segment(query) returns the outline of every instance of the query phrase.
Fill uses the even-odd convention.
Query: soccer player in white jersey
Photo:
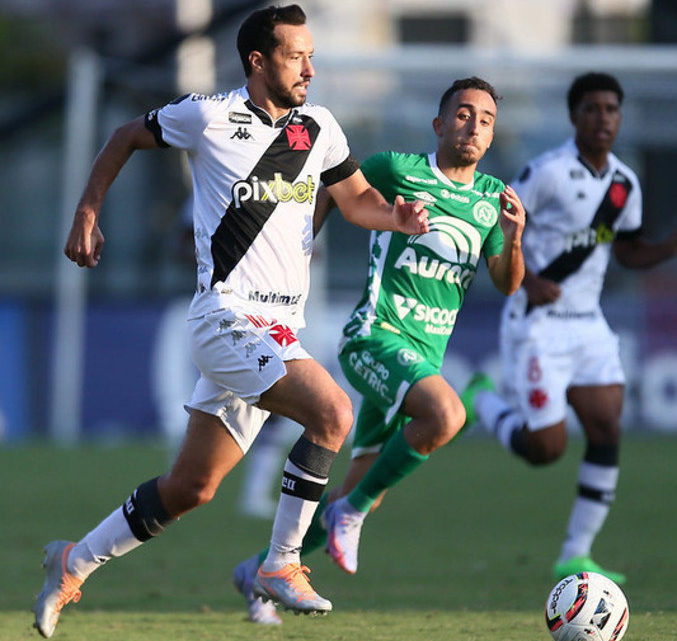
[[[80,266],[96,267],[104,240],[97,221],[106,191],[134,150],[170,146],[187,151],[193,179],[195,236],[198,266],[197,289],[188,317],[192,356],[201,373],[190,401],[187,433],[176,461],[168,473],[141,484],[125,502],[76,543],[55,540],[46,546],[46,580],[35,605],[36,627],[45,638],[53,634],[62,606],[79,599],[81,582],[112,557],[123,555],[166,529],[177,518],[211,499],[225,476],[243,456],[270,412],[287,416],[306,428],[292,449],[284,467],[281,496],[273,527],[270,552],[252,585],[253,593],[297,611],[327,613],[332,603],[318,595],[307,580],[308,569],[298,561],[301,543],[327,481],[331,465],[353,422],[350,401],[325,370],[300,345],[295,331],[303,325],[303,308],[308,288],[314,201],[321,180],[349,221],[374,229],[391,229],[415,234],[428,232],[427,213],[421,201],[391,205],[366,182],[339,126],[327,109],[304,103],[313,73],[313,41],[300,6],[293,5],[257,10],[244,21],[238,35],[238,47],[248,81],[241,89],[213,96],[188,95],[117,128],[96,159],[74,217],[64,253]]]
[[[566,445],[565,420],[568,402],[581,422],[587,443],[578,474],[578,489],[561,552],[552,569],[556,580],[581,571],[597,571],[622,584],[625,575],[602,568],[591,558],[591,545],[604,523],[615,494],[619,470],[620,421],[624,390],[624,378],[619,357],[618,339],[607,324],[600,307],[600,294],[611,251],[622,266],[637,269],[648,268],[677,255],[677,233],[660,243],[650,243],[642,238],[642,200],[639,182],[634,172],[610,151],[620,127],[623,90],[615,78],[605,73],[588,73],[575,79],[568,92],[568,108],[576,136],[529,163],[514,184],[528,214],[522,243],[527,273],[522,286],[506,303],[502,317],[500,337],[506,400],[492,391],[492,382],[482,373],[473,378],[462,396],[471,422],[476,417],[509,450],[534,465],[550,464],[562,456]]]

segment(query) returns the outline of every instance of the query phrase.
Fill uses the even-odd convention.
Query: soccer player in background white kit
[[[296,611],[327,613],[332,604],[314,591],[298,556],[302,541],[328,479],[330,467],[353,422],[349,397],[301,346],[294,332],[302,326],[312,240],[314,200],[321,180],[348,221],[372,228],[424,233],[428,231],[427,212],[420,201],[405,204],[400,196],[392,207],[366,182],[339,126],[327,109],[304,103],[313,72],[313,41],[301,7],[293,5],[257,10],[245,20],[238,34],[238,48],[248,82],[240,89],[212,96],[190,94],[119,127],[96,159],[74,217],[64,253],[80,266],[96,267],[104,241],[97,222],[105,193],[134,150],[171,146],[187,151],[193,180],[195,237],[198,267],[197,290],[190,309],[188,325],[193,359],[201,373],[190,401],[187,433],[176,461],[168,473],[141,484],[125,502],[78,542],[54,541],[46,546],[46,580],[34,608],[37,629],[45,638],[52,635],[64,604],[79,600],[82,581],[112,557],[125,554],[161,532],[178,517],[210,500],[223,479],[243,456],[270,412],[281,413],[306,428],[287,458],[269,554],[255,578],[253,592]]]
[[[623,91],[616,78],[604,73],[587,73],[575,79],[568,92],[568,107],[576,137],[531,161],[514,184],[528,214],[522,244],[527,269],[523,285],[506,303],[502,317],[500,338],[506,401],[494,392],[491,381],[483,373],[472,378],[461,398],[474,409],[481,423],[507,448],[533,465],[550,464],[562,456],[566,445],[565,416],[569,402],[580,421],[588,444],[578,474],[578,490],[560,554],[552,569],[556,580],[581,571],[597,571],[622,584],[625,575],[602,568],[590,558],[592,542],[604,523],[615,494],[619,469],[620,420],[624,393],[624,377],[619,356],[618,340],[607,324],[598,303],[611,251],[622,266],[635,269],[649,268],[677,255],[677,232],[661,243],[649,243],[641,237],[642,203],[640,184],[634,172],[610,152],[620,126]]]

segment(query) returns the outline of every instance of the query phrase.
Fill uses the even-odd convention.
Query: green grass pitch
[[[229,581],[235,563],[267,544],[271,523],[239,516],[234,505],[241,474],[239,467],[224,483],[214,501],[175,523],[166,534],[99,571],[84,585],[82,601],[65,609],[54,637],[56,641],[274,640],[335,641],[548,641],[542,609],[551,585],[550,566],[557,553],[574,494],[576,471],[584,444],[574,438],[564,460],[548,468],[532,469],[504,453],[494,442],[470,436],[437,452],[416,473],[392,490],[381,509],[369,518],[363,531],[358,575],[344,575],[319,550],[306,558],[317,590],[333,601],[335,612],[324,618],[297,617],[285,612],[281,629],[252,625],[246,621],[242,600]],[[29,610],[42,582],[42,545],[54,538],[78,538],[118,506],[139,483],[165,471],[168,455],[162,447],[144,442],[122,446],[61,449],[38,444],[0,448],[0,641],[38,639]],[[625,591],[632,611],[626,641],[662,641],[677,638],[677,508],[677,438],[627,436],[621,450],[622,467],[616,503],[593,551],[597,560],[630,576]],[[337,482],[348,463],[344,452],[334,469],[333,478]]]

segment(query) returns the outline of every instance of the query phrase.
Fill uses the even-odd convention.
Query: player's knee
[[[323,431],[328,439],[343,441],[350,431],[353,423],[353,416],[352,405],[348,396],[343,390],[339,390],[333,397],[330,402],[326,403],[315,422],[318,429]]]
[[[537,441],[531,443],[528,449],[528,454],[527,461],[533,465],[538,466],[551,464],[561,458],[565,450],[565,443],[558,441]]]
[[[621,429],[618,421],[608,421],[597,424],[592,428],[586,427],[586,431],[589,441],[600,445],[609,446],[614,446],[619,444],[621,435]]]
[[[214,498],[216,491],[216,487],[206,478],[196,477],[189,479],[182,479],[181,481],[172,483],[168,486],[171,492],[171,503],[175,511],[182,514],[196,508],[209,502]]]
[[[461,429],[466,419],[466,415],[465,410],[460,402],[455,399],[451,398],[440,403],[434,410],[431,415],[431,449],[435,449],[444,445],[450,441]]]

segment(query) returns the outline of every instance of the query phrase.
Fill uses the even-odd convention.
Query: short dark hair
[[[476,76],[472,76],[464,79],[457,79],[444,93],[440,101],[438,112],[438,116],[441,116],[447,107],[454,93],[467,89],[476,89],[486,91],[491,96],[496,104],[501,98],[497,93],[493,86],[488,82]]]
[[[266,58],[270,56],[279,43],[274,34],[275,27],[280,24],[297,25],[302,25],[306,23],[306,15],[299,5],[294,4],[285,6],[273,6],[253,12],[242,24],[239,30],[237,38],[237,46],[246,77],[249,77],[252,71],[249,56],[252,51],[260,51]]]
[[[613,76],[609,74],[601,72],[589,72],[575,78],[568,91],[567,98],[568,107],[570,112],[574,111],[581,101],[586,93],[596,91],[611,91],[617,94],[619,104],[623,102],[624,94],[623,90],[617,79]]]

